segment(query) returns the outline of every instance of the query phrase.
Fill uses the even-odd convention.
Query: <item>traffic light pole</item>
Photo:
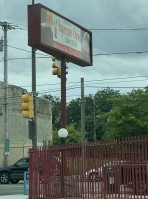
[[[61,130],[62,128],[66,129],[66,58],[62,58],[61,61]],[[65,154],[66,152],[64,148],[62,150],[61,160],[62,159],[61,176],[61,194],[64,199],[65,190],[64,183],[65,185],[64,180],[64,176],[66,175],[65,172],[66,158],[66,154]],[[65,145],[66,143],[66,138],[60,137],[60,145]]]
[[[32,120],[32,147],[35,148],[37,147],[37,126],[36,111],[36,58],[35,53],[36,49],[34,48],[32,48],[32,91],[33,95],[34,109],[34,118]],[[32,0],[32,5],[34,4],[34,0]]]
[[[65,128],[66,130],[66,59],[64,58],[62,59],[61,60],[61,128]]]

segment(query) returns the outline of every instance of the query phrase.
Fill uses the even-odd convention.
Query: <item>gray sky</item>
[[[69,63],[67,64],[69,68],[67,78],[67,101],[80,96],[80,84],[80,80],[83,76],[85,83],[85,95],[94,94],[103,87],[120,87],[121,92],[130,92],[132,89],[124,87],[144,87],[148,85],[148,74],[147,70],[148,60],[148,53],[143,53],[148,50],[148,29],[141,29],[144,28],[148,28],[148,0],[98,0],[70,0],[35,0],[35,3],[40,3],[46,6],[75,22],[88,29],[104,29],[102,30],[92,30],[93,36],[93,67],[82,67]],[[31,49],[28,45],[27,14],[27,5],[32,4],[32,0],[1,0],[0,7],[0,21],[6,21],[18,26],[23,29],[8,30],[8,83],[18,86],[22,86],[30,91],[31,91]],[[38,58],[43,56],[44,53],[38,50],[36,63],[37,65],[37,91],[41,94],[50,94],[60,97],[60,79],[52,75],[52,63],[50,58]],[[0,81],[3,81],[3,52],[0,52]],[[3,31],[0,27],[0,37],[3,37]],[[141,53],[131,53],[129,52],[143,52]],[[116,53],[127,53],[125,54],[114,54]],[[19,58],[27,58],[25,59],[17,59]],[[137,30],[130,30],[132,29],[139,29]]]

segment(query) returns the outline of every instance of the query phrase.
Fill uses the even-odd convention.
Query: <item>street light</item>
[[[65,183],[64,184],[64,179],[66,164],[66,160],[65,147],[62,147],[61,156],[61,193],[62,197],[64,197],[65,189],[64,185]],[[60,137],[60,145],[65,145],[66,143],[66,137],[68,136],[68,132],[65,128],[61,128],[58,132],[58,136]]]
[[[60,137],[60,143],[61,145],[66,144],[66,137],[68,136],[68,132],[65,128],[61,128],[58,132],[58,136]]]

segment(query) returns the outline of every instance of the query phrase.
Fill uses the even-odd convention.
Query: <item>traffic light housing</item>
[[[34,116],[34,111],[33,98],[33,94],[29,93],[27,94],[22,95],[22,116],[25,118],[33,118]]]
[[[61,75],[61,60],[57,59],[54,57],[52,57],[52,61],[55,63],[52,63],[52,68],[53,68],[52,73],[53,75],[57,75],[60,79]]]
[[[61,75],[61,68],[57,68],[53,70],[52,69],[52,74],[55,75],[57,75],[59,78]]]

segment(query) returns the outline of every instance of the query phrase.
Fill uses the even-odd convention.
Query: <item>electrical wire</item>
[[[15,102],[11,102],[7,103],[7,105],[8,109],[14,109],[14,106],[16,106],[20,105],[20,107],[22,103],[20,102],[16,102],[16,99]],[[39,101],[41,102],[37,102],[37,104],[49,104],[44,102],[43,102]],[[1,104],[0,107],[1,108],[5,107],[5,105],[3,104]],[[145,101],[145,99],[139,99],[141,100],[137,100],[140,101]],[[74,95],[77,96],[78,96],[79,99],[81,97],[78,95]],[[86,97],[90,96],[88,95],[86,96],[84,97]],[[16,110],[20,110],[22,109],[18,109]],[[43,100],[45,99],[43,98],[42,98]],[[114,87],[117,88],[119,87]],[[120,86],[120,88],[121,88],[121,87]],[[129,87],[128,86],[128,88],[129,88]],[[57,96],[56,95],[56,97],[57,97]],[[69,95],[69,97],[70,97],[70,96]],[[71,97],[72,97],[72,96],[71,95]],[[50,103],[50,100],[49,101]],[[9,107],[10,105],[10,108]],[[12,106],[13,106],[13,107],[12,108]]]
[[[125,83],[143,81],[147,81],[148,79],[140,80],[139,79],[133,80],[133,78],[142,77],[148,77],[148,76],[137,76],[135,77],[116,78],[108,79],[96,80],[86,81],[85,83],[85,87],[89,87],[91,86],[92,88],[94,83],[98,88],[98,85],[103,84],[108,84],[115,83],[113,84],[120,83]],[[58,86],[57,88],[53,88],[44,90],[37,90],[36,93],[40,94],[45,93],[60,92],[61,90]],[[73,83],[74,85],[67,87],[67,91],[74,88],[80,88],[80,86],[76,87],[79,83],[80,85],[80,82],[70,82],[68,83]],[[114,81],[116,80],[120,80],[127,79],[131,78],[132,78],[132,80],[120,81]],[[107,80],[114,80],[111,82],[103,82]],[[48,85],[56,85],[54,84],[45,84]],[[11,96],[6,96],[9,98],[11,98]],[[3,88],[0,88],[1,89],[3,90]],[[6,87],[9,88],[9,87],[10,86]],[[105,85],[104,87],[106,87]],[[109,85],[108,87],[110,87]],[[20,86],[19,88],[21,88]],[[60,83],[59,84],[60,86]],[[20,95],[19,96],[20,98]]]
[[[19,50],[30,53],[33,53],[31,51],[20,48],[9,45],[6,46]],[[49,55],[41,53],[36,52],[36,54],[46,56],[44,57],[48,56],[49,58]]]
[[[118,78],[120,77],[116,78],[103,79],[97,80],[86,80],[85,83],[101,82],[104,81],[119,80],[128,79],[143,78],[147,78],[148,76],[148,75],[143,75],[145,76],[132,76],[124,77]],[[54,83],[50,84],[40,84],[36,85],[37,87],[48,86],[52,86],[56,83]],[[81,81],[77,81],[75,82],[67,82],[67,85],[72,84],[79,84],[80,82]],[[28,87],[32,87],[32,85],[21,85],[17,87],[21,87],[22,89],[22,87],[26,88]],[[61,85],[61,83],[57,83],[56,84],[56,85]],[[10,83],[8,84],[11,86],[12,86]],[[139,80],[142,81],[146,81],[144,80]],[[107,83],[109,82],[105,82],[103,83]],[[0,79],[4,80],[1,78],[0,78]],[[0,89],[4,89],[2,88],[0,88]],[[132,82],[131,80],[130,82]]]
[[[148,53],[148,50],[144,51],[136,51],[122,52],[105,53],[98,53],[91,55],[94,56],[104,56],[119,55],[134,54],[143,54]],[[10,61],[16,60],[31,59],[33,58],[31,57],[21,57],[19,58],[12,58],[6,59]],[[42,57],[36,57],[37,59],[46,58],[51,58],[53,57],[45,54],[39,53],[35,53],[39,55],[45,55]],[[9,45],[7,46],[14,48],[18,50],[20,50],[31,53],[30,51],[16,47]],[[5,59],[1,60],[0,61],[1,62],[5,61],[3,60]]]
[[[107,88],[118,89],[124,89],[122,88],[126,89],[124,88],[129,89],[143,89],[147,86],[144,87],[140,86],[142,87],[138,86],[115,86],[117,87],[113,86],[97,86],[85,85],[85,88],[92,88],[103,89]],[[55,90],[57,89],[50,90],[52,89],[48,90],[38,91],[35,92],[41,95],[42,93],[42,95],[47,93],[49,94],[59,92],[61,92],[61,89],[59,89]],[[18,95],[9,95],[8,94],[7,99],[12,100],[17,98],[21,98],[22,94]],[[70,87],[65,90],[67,91],[76,89],[80,89],[82,87],[80,86],[76,86],[74,87]],[[0,97],[0,100],[5,99],[5,97]]]
[[[128,31],[147,31],[148,29],[147,27],[143,27],[139,28],[88,28],[88,30],[93,31],[125,31],[123,32]],[[22,27],[20,26],[24,27],[28,27],[28,25],[26,24],[18,24],[17,23],[16,28],[17,26]]]
[[[106,79],[94,80],[86,80],[85,83],[101,82],[104,81],[120,80],[129,79],[133,79],[137,78],[135,79],[140,78],[148,78],[148,75],[143,75],[145,76],[132,76],[124,77],[118,78],[120,77],[116,78],[110,78]],[[46,86],[51,86],[55,85],[55,84],[55,83],[51,84],[42,84],[36,85],[37,87]],[[79,84],[80,82],[81,81],[77,81],[75,82],[68,82],[67,85],[72,84]],[[21,87],[30,87],[33,85],[29,85],[25,86],[26,85],[22,86],[18,86]],[[140,81],[147,81],[145,79],[143,80],[137,80]],[[56,84],[57,85],[61,85],[61,83],[56,83]],[[129,82],[136,81],[134,80],[130,80],[132,81],[127,81]],[[121,83],[119,81],[116,83]],[[103,82],[106,83],[110,83],[108,82]],[[0,89],[4,89],[2,88],[0,88]]]
[[[116,55],[120,55],[133,54],[140,54],[138,55],[148,53],[148,50],[145,51],[138,51],[124,52],[120,52],[106,53],[99,53],[92,55],[95,56],[105,56]]]
[[[125,31],[123,32],[128,31],[144,31],[142,30],[147,31],[148,31],[148,28],[109,28],[105,29],[101,28],[92,28],[88,30],[93,31]]]
[[[148,53],[147,49],[146,51],[139,51],[135,52],[137,51],[129,52],[120,52],[106,53],[99,53],[92,55],[95,56],[104,56],[119,55],[134,54],[143,54]],[[25,60],[32,59],[32,57],[21,57],[19,58],[8,58],[7,61],[20,60]],[[42,57],[36,57],[37,59],[48,58],[52,58],[52,56],[46,56]],[[4,59],[0,61],[0,62],[4,62]]]

